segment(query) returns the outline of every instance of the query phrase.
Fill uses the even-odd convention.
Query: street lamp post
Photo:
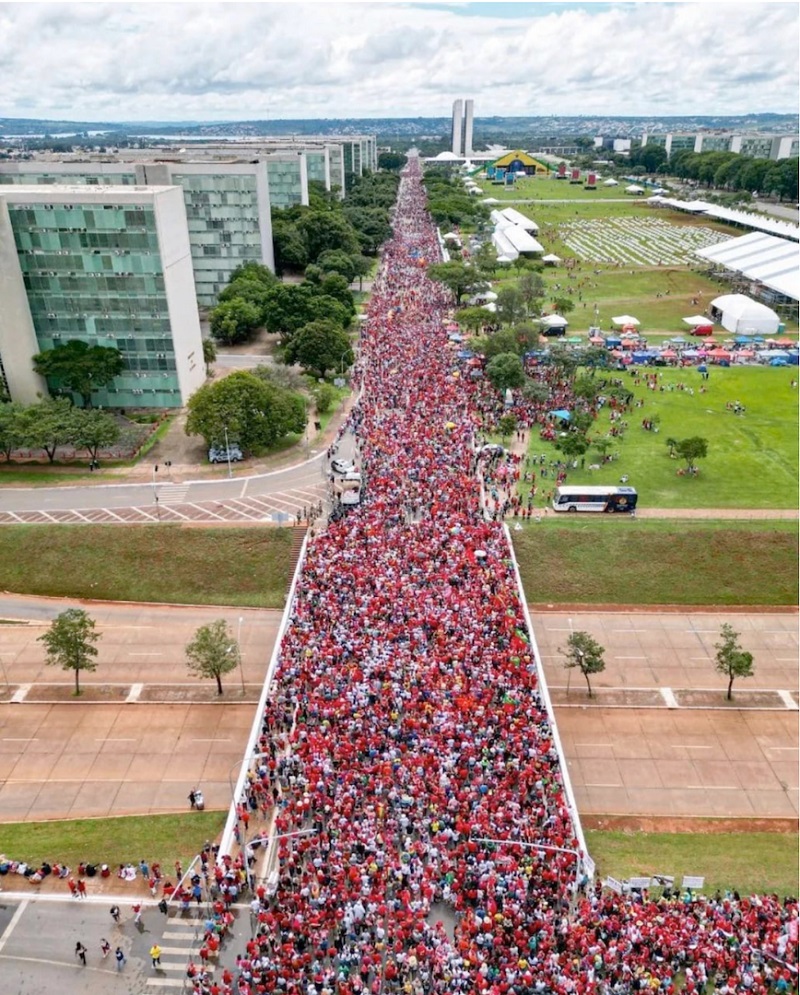
[[[230,450],[228,436],[227,426],[224,426],[224,435],[225,441],[227,462],[228,468],[228,474],[229,478],[232,477],[232,470],[230,454]]]
[[[241,645],[241,632],[243,621],[243,617],[240,616],[238,620],[237,641],[239,664],[242,691],[243,697],[245,693],[245,686],[243,668],[243,657]]]
[[[555,852],[570,853],[576,857],[576,871],[570,897],[570,912],[572,913],[576,904],[579,886],[579,879],[583,861],[581,851],[573,848],[555,846],[547,844],[530,843],[523,841],[471,836],[470,839],[476,842],[503,845],[517,846],[542,852]]]

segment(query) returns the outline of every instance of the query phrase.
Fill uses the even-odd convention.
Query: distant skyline
[[[84,121],[232,121],[252,119],[448,116],[455,97],[474,98],[476,118],[496,116],[637,116],[716,115],[798,111],[797,3],[586,3],[382,2],[356,3],[153,3],[0,3],[0,117],[29,117]]]

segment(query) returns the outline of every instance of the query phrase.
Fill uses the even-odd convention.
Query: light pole
[[[567,696],[569,698],[571,679],[571,668],[567,668],[568,670]],[[573,625],[572,618],[569,618],[568,621],[570,632],[570,638],[573,634]]]
[[[579,876],[581,871],[583,858],[581,852],[575,848],[560,847],[547,844],[529,843],[524,841],[470,836],[470,839],[476,842],[503,845],[517,846],[542,852],[553,852],[570,853],[576,857],[576,871],[570,897],[570,912],[572,913],[576,904],[579,885]]]
[[[159,499],[157,490],[156,475],[158,471],[158,463],[153,466],[152,482],[154,501],[158,517],[160,521]]]
[[[243,621],[243,617],[240,616],[238,620],[237,637],[238,656],[242,691],[243,697],[245,693],[245,686],[243,668],[243,657],[241,645],[241,632]]]
[[[224,429],[224,435],[226,450],[226,454],[228,469],[228,474],[229,478],[232,477],[232,470],[229,444],[227,427],[225,424]]]

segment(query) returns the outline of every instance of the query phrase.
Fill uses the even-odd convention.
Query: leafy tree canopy
[[[233,345],[248,341],[264,319],[262,308],[240,296],[236,296],[230,299],[222,300],[209,314],[211,333],[216,340],[228,345]],[[255,284],[257,294],[263,298],[271,291],[261,289]]]
[[[516,353],[502,353],[491,359],[486,368],[486,375],[497,391],[504,392],[509,388],[514,389],[524,386],[525,376],[521,359]]]
[[[565,656],[564,663],[566,669],[578,668],[586,680],[589,698],[594,696],[590,680],[591,675],[604,672],[605,666],[604,655],[605,649],[585,631],[578,630],[570,633],[566,647],[559,650]]]
[[[340,326],[329,320],[322,319],[313,321],[304,326],[292,337],[285,350],[285,360],[290,363],[299,363],[307,372],[323,378],[327,371],[350,367],[353,361],[353,353],[349,338]]]
[[[226,432],[230,442],[237,442],[246,451],[258,453],[272,446],[289,433],[303,433],[306,423],[305,402],[301,396],[269,382],[249,371],[237,371],[213,383],[206,384],[193,394],[188,403],[189,412],[185,430],[187,435],[201,435],[209,446],[222,443]]]
[[[84,406],[91,407],[91,393],[110,384],[124,369],[124,361],[118,349],[91,345],[79,340],[71,340],[50,350],[46,350],[33,357],[34,370],[50,381],[50,385],[79,394]]]
[[[59,614],[53,621],[50,628],[36,640],[45,644],[46,652],[46,664],[60,666],[65,670],[73,670],[75,675],[75,695],[81,695],[79,677],[81,671],[94,672],[97,666],[95,659],[99,652],[94,644],[100,639],[100,634],[96,632],[96,623],[83,609],[71,608]]]
[[[730,624],[724,623],[720,630],[721,641],[714,644],[717,651],[715,659],[717,671],[728,677],[727,700],[732,700],[732,684],[736,678],[744,678],[753,676],[753,654],[743,650],[739,642],[739,635]]]
[[[186,647],[187,664],[189,672],[203,678],[216,680],[218,694],[223,695],[221,677],[238,667],[240,656],[240,649],[228,628],[227,623],[223,618],[197,628],[194,638]]]

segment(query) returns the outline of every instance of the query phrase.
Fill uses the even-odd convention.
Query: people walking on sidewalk
[[[150,955],[152,960],[152,964],[154,968],[162,966],[160,961],[161,953],[162,952],[160,946],[155,942],[150,949]]]
[[[83,945],[81,941],[76,942],[75,954],[80,960],[83,966],[86,966],[86,958],[87,948]]]
[[[122,949],[118,946],[115,951],[115,956],[117,967],[117,971],[122,971],[123,968],[126,962],[126,958],[124,953]]]
[[[101,938],[100,943],[101,951],[103,959],[106,959],[111,949],[111,945],[106,938]]]

